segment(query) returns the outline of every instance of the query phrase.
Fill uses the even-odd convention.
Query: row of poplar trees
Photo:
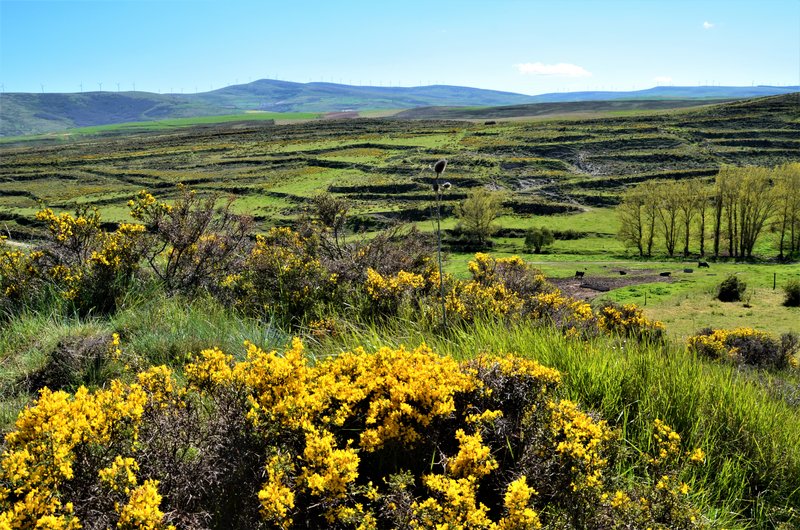
[[[756,243],[765,230],[773,230],[777,235],[778,258],[785,259],[800,256],[800,163],[788,163],[774,168],[722,166],[713,183],[707,183],[697,179],[678,181],[645,181],[625,192],[618,210],[621,223],[618,236],[627,245],[638,250],[639,256],[650,256],[660,247],[671,257],[681,250],[684,256],[689,256],[693,249],[703,257],[710,250],[714,257],[726,256],[751,259]],[[705,248],[711,243],[712,249]]]

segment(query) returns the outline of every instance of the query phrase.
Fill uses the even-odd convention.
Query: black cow
[[[575,274],[575,278],[583,278],[585,273],[584,271],[576,271]]]
[[[669,277],[671,274],[671,272],[661,272],[659,275],[662,277]]]
[[[698,264],[698,268],[710,268],[710,266],[707,262],[701,261],[699,261]]]
[[[621,275],[626,275],[627,273],[626,271],[622,270],[620,270],[619,273]]]
[[[689,268],[686,268],[682,270],[684,271],[682,272],[687,273],[693,273],[693,269]]]

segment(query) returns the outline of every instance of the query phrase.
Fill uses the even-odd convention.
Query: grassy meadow
[[[751,263],[718,260],[698,269],[699,256],[641,259],[618,240],[616,206],[624,189],[644,180],[713,179],[721,164],[773,165],[800,160],[794,99],[785,96],[688,109],[490,123],[372,117],[318,120],[300,113],[285,122],[269,113],[215,117],[200,125],[180,120],[83,129],[62,137],[11,139],[0,144],[0,227],[11,243],[0,264],[40,291],[32,297],[7,284],[0,316],[0,432],[7,434],[0,477],[0,523],[50,517],[67,529],[77,521],[113,526],[140,500],[142,526],[161,528],[250,528],[256,519],[266,528],[451,528],[665,528],[796,528],[800,523],[800,373],[796,366],[754,366],[729,361],[746,349],[741,343],[713,359],[686,345],[700,328],[748,328],[765,349],[781,347],[780,334],[800,332],[800,308],[783,306],[783,286],[800,276],[800,263],[776,263],[776,233],[768,228]],[[246,237],[204,233],[183,249],[206,276],[183,288],[164,279],[181,239],[165,227],[189,188],[202,197],[232,198],[231,213],[253,217]],[[472,188],[502,190],[506,209],[485,259],[457,245],[454,210]],[[450,326],[441,326],[438,271],[414,253],[433,249],[435,226],[432,162],[448,159],[442,207]],[[24,256],[32,247],[54,245],[62,251],[86,223],[101,242],[82,249],[89,258],[73,268]],[[348,202],[344,239],[320,222],[292,232],[313,213],[321,193]],[[542,226],[573,236],[557,240],[539,255],[525,251],[525,230]],[[724,303],[714,299],[718,284],[733,273],[748,284],[743,301]],[[62,432],[62,410],[87,412],[72,438]],[[414,240],[383,239],[398,222],[420,231]],[[100,221],[58,216],[82,207],[97,208]],[[142,238],[155,234],[167,238],[161,253],[148,254]],[[96,292],[111,293],[111,306],[91,305]],[[51,502],[24,495],[49,488]],[[533,268],[561,290],[556,295]]]

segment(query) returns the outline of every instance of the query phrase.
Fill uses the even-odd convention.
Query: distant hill
[[[144,92],[87,92],[85,93],[5,93],[0,96],[0,136],[15,136],[62,131],[69,128],[183,117],[218,115],[230,113],[229,109],[218,108],[203,102],[197,102],[175,95],[162,95]]]
[[[800,91],[800,86],[756,86],[746,87],[724,86],[661,86],[643,90],[617,92],[607,91],[572,92],[543,94],[532,97],[532,103],[557,102],[602,101],[640,99],[652,100],[661,99],[729,99],[741,99],[786,94]]]
[[[143,92],[32,93],[0,93],[0,136],[15,136],[62,131],[69,128],[188,117],[215,116],[258,110],[278,112],[315,112],[319,113],[381,109],[411,109],[421,107],[485,107],[508,106],[550,102],[633,100],[739,99],[758,96],[782,94],[800,90],[800,87],[662,87],[632,92],[583,92],[546,94],[535,96],[465,87],[439,85],[415,87],[390,87],[356,86],[327,83],[298,83],[266,79],[197,94],[158,94]]]
[[[656,99],[652,100],[642,99],[627,100],[579,101],[569,102],[551,102],[504,106],[474,108],[458,107],[422,107],[403,111],[395,114],[393,118],[406,119],[479,119],[497,119],[521,117],[532,117],[559,116],[616,111],[637,111],[662,110],[700,106],[739,100],[723,99],[686,99],[674,100]]]

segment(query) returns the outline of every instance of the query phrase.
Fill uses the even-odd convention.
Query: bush
[[[741,301],[746,289],[746,283],[740,279],[735,275],[731,275],[718,286],[717,299],[723,302],[732,302]]]
[[[794,355],[797,351],[797,337],[793,334],[785,334],[779,340],[762,331],[746,328],[739,328],[731,330],[704,328],[688,339],[688,346],[689,350],[709,358],[723,360],[765,368],[783,369],[792,361]]]
[[[541,253],[543,247],[551,245],[555,240],[553,232],[545,227],[540,227],[536,228],[532,228],[526,233],[525,240],[525,247],[529,252],[531,248],[537,254]]]
[[[254,247],[244,261],[241,272],[230,274],[221,281],[221,285],[230,299],[246,313],[258,315],[274,315],[289,319],[299,319],[313,311],[315,305],[330,298],[337,283],[337,276],[328,272],[319,260],[318,241],[317,237],[306,237],[288,228],[271,228],[265,235],[258,235]]]
[[[284,352],[268,352],[248,343],[247,360],[238,362],[218,349],[203,350],[184,370],[188,384],[182,386],[169,369],[160,365],[139,374],[134,384],[115,382],[93,393],[82,387],[74,394],[44,389],[36,402],[22,412],[7,440],[0,464],[0,499],[8,511],[0,515],[4,528],[192,528],[436,528],[511,529],[554,527],[601,529],[613,521],[625,528],[697,528],[701,525],[680,472],[687,460],[702,461],[702,452],[685,453],[679,434],[657,421],[654,446],[642,455],[639,466],[647,475],[636,488],[620,489],[611,483],[612,461],[623,447],[607,423],[557,395],[560,372],[512,355],[482,357],[463,363],[437,355],[424,345],[412,350],[384,348],[372,353],[359,350],[313,363],[297,338]]]
[[[784,287],[785,294],[785,298],[784,305],[788,307],[796,307],[800,306],[800,280],[794,279],[788,282]]]
[[[202,288],[210,288],[218,284],[221,279],[232,273],[238,265],[238,258],[248,239],[248,233],[252,222],[250,218],[234,214],[231,210],[232,198],[219,208],[215,207],[219,197],[213,195],[204,199],[180,184],[179,189],[180,194],[173,204],[162,203],[143,189],[134,200],[130,200],[131,215],[145,225],[147,246],[140,257],[145,259],[154,273],[163,283],[168,292],[192,292]]]
[[[121,223],[113,233],[102,230],[100,213],[96,210],[83,207],[77,209],[74,216],[68,213],[55,214],[51,209],[44,209],[37,213],[37,220],[45,222],[47,229],[47,240],[29,255],[30,265],[29,274],[53,285],[64,299],[69,300],[82,313],[108,313],[115,310],[117,298],[121,297],[131,285],[134,275],[138,270],[144,248],[144,226],[137,224]]]

